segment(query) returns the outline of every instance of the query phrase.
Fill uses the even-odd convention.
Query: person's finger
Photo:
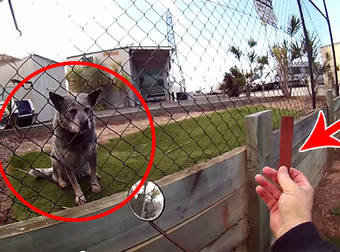
[[[294,168],[291,168],[290,171],[290,175],[293,181],[300,186],[311,186],[309,182],[305,176],[302,172]]]
[[[265,178],[265,177],[259,174],[255,176],[255,180],[257,183],[259,185],[266,189],[269,193],[273,195],[274,198],[278,200],[281,194],[282,193],[280,189],[279,189]]]
[[[267,166],[263,168],[263,175],[268,179],[276,183],[278,183],[277,178],[277,171],[274,169],[270,167]]]
[[[293,181],[288,173],[287,167],[283,166],[281,166],[278,171],[277,176],[278,182],[283,191],[286,191],[291,189],[295,187],[296,185],[297,184]]]
[[[256,189],[257,194],[258,194],[265,203],[269,209],[270,210],[272,210],[273,207],[277,201],[273,196],[273,195],[269,193],[266,189],[261,186],[257,186]]]

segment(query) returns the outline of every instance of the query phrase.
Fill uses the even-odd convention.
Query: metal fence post
[[[246,136],[247,156],[247,170],[248,198],[248,217],[249,227],[248,250],[251,251],[269,251],[270,249],[271,236],[270,225],[269,212],[266,206],[258,196],[255,190],[257,185],[254,178],[256,174],[260,173],[265,165],[272,166],[272,132],[273,128],[272,117],[272,112],[269,110],[264,111],[249,115],[245,119]]]
[[[304,17],[301,5],[301,0],[297,0],[298,5],[303,28],[305,40],[305,44],[307,51],[308,62],[310,75],[312,98],[312,105],[314,110],[316,107],[316,101],[315,86],[313,72],[313,63],[312,50],[310,42],[310,38],[309,38],[305,23]]]
[[[327,6],[325,0],[323,0],[326,15],[326,19],[328,26],[330,36],[331,44],[333,59],[334,68],[335,78],[335,92],[336,96],[339,96],[339,87],[337,71],[336,57],[334,45],[332,33],[330,22],[328,14]]]

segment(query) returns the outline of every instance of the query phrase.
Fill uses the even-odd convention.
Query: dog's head
[[[57,115],[58,124],[67,131],[71,133],[83,133],[87,132],[93,128],[93,109],[97,101],[99,96],[102,91],[100,88],[88,94],[80,93],[76,97],[69,95],[63,96],[50,92],[49,96],[57,112],[56,117]]]

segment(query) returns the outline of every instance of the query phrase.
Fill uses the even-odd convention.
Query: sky
[[[340,18],[339,13],[340,5],[340,1],[334,0],[326,0],[326,2],[327,8],[332,30],[334,43],[339,42],[340,42],[340,29],[339,31],[340,23]],[[328,43],[325,44],[330,44],[329,38],[328,27],[326,27],[326,23],[325,22],[321,17],[321,15],[316,12],[307,1],[305,1],[307,6],[305,7],[309,7],[311,16],[312,14],[317,18],[314,18],[320,20],[319,22],[315,21],[315,25],[321,32],[320,37]],[[324,8],[323,1],[321,0],[314,0],[314,2],[324,13]]]
[[[173,75],[178,83],[181,78],[177,64],[181,65],[188,91],[203,89],[208,91],[209,87],[215,87],[223,78],[224,72],[234,65],[246,66],[246,61],[238,61],[227,51],[232,45],[237,46],[244,51],[250,51],[246,43],[251,37],[258,42],[255,48],[257,55],[267,55],[269,47],[287,37],[284,32],[288,19],[291,14],[299,15],[296,0],[274,0],[274,11],[277,16],[278,24],[276,29],[269,25],[263,25],[256,12],[252,0],[111,0],[11,0],[22,36],[16,31],[7,0],[0,2],[0,20],[1,28],[0,53],[4,53],[21,58],[33,53],[58,61],[64,61],[69,56],[130,45],[169,45],[166,39],[167,29],[165,14],[169,8],[173,18],[175,38],[177,43],[178,61],[172,67]],[[307,0],[302,0],[307,25],[310,30],[317,30],[321,44],[329,44],[328,30],[326,23],[310,4]],[[337,12],[340,8],[340,1],[332,0],[326,0],[333,30],[334,42],[340,41],[340,30],[336,29],[340,24],[340,18]],[[322,0],[314,0],[320,9],[324,10]]]

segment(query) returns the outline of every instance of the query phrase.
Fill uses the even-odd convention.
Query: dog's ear
[[[61,96],[57,94],[51,92],[50,91],[49,96],[53,104],[57,111],[62,112],[63,106],[65,100],[64,97]]]
[[[102,93],[102,89],[100,88],[97,89],[88,94],[88,100],[91,107],[95,106],[96,103],[100,94]]]

